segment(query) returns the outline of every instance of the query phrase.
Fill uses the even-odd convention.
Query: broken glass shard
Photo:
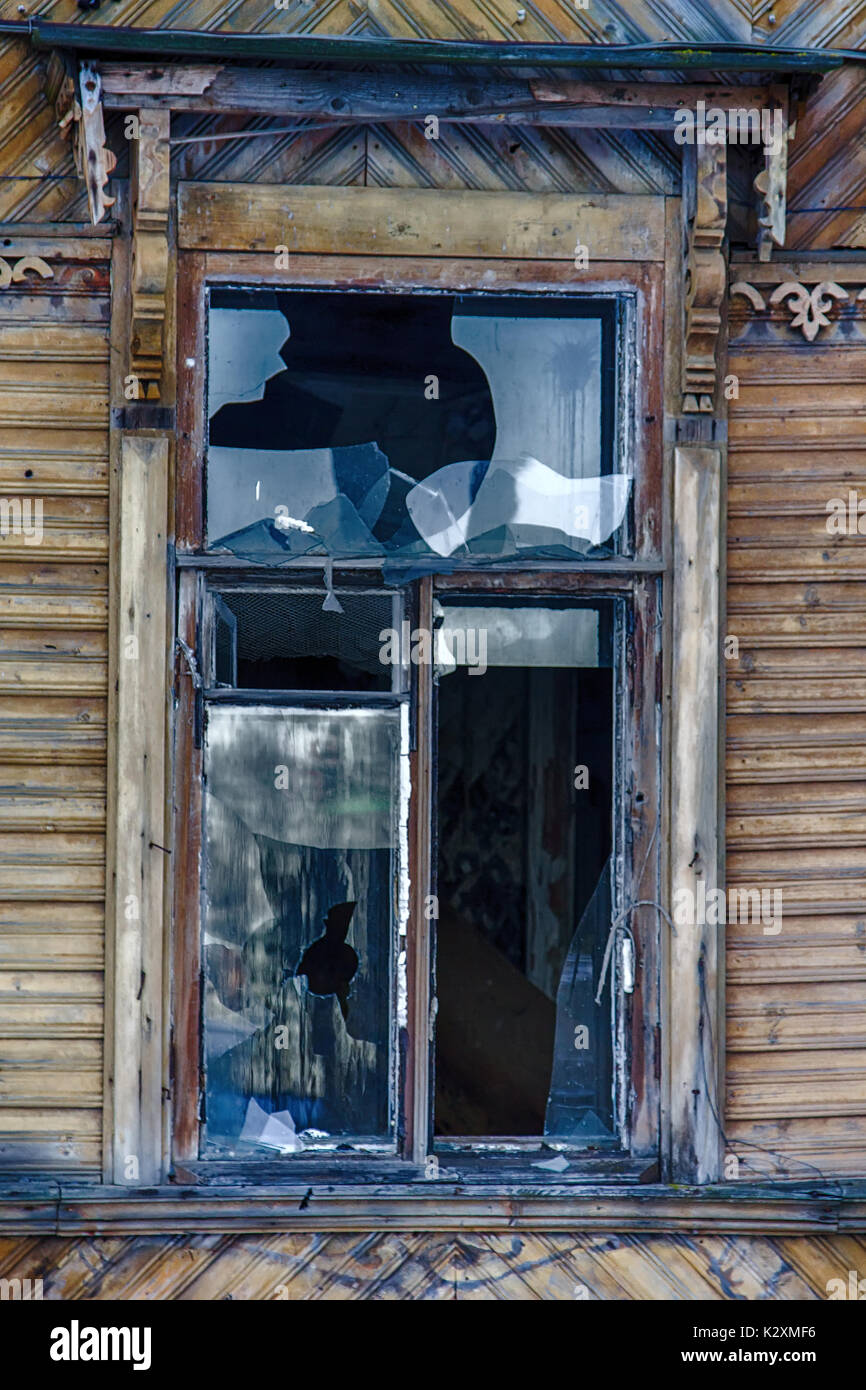
[[[613,1135],[612,1104],[612,1061],[610,1049],[610,982],[608,976],[599,1006],[594,1002],[611,921],[610,864],[608,860],[572,938],[557,990],[553,1065],[544,1132],[549,1136],[583,1141],[610,1139]]]

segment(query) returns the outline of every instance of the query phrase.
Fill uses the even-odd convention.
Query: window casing
[[[562,560],[511,555],[505,562],[451,567],[388,590],[381,579],[381,560],[323,560],[310,554],[276,570],[235,555],[206,553],[202,484],[180,490],[179,540],[189,540],[179,563],[178,631],[198,659],[204,678],[198,691],[182,685],[176,769],[186,753],[185,777],[192,799],[206,780],[204,828],[198,832],[202,802],[180,829],[179,861],[194,864],[203,885],[207,879],[208,725],[214,711],[259,719],[288,709],[312,718],[316,711],[390,711],[402,722],[397,760],[403,762],[409,795],[389,870],[395,896],[407,895],[391,922],[388,1131],[377,1135],[337,1133],[318,1138],[315,1123],[307,1124],[303,1154],[291,1154],[292,1164],[314,1160],[321,1149],[357,1156],[378,1149],[418,1163],[434,1152],[442,1164],[482,1164],[488,1172],[567,1153],[570,1174],[604,1148],[643,1157],[658,1151],[658,931],[655,911],[629,904],[658,899],[660,709],[657,702],[661,588],[651,542],[661,506],[640,511],[653,487],[652,461],[643,453],[635,470],[634,500],[614,558]],[[436,899],[437,682],[430,666],[414,665],[406,653],[392,672],[391,691],[261,690],[217,679],[217,651],[229,645],[226,608],[249,606],[257,589],[281,597],[302,592],[304,586],[323,600],[376,586],[406,608],[404,621],[432,631],[438,607],[532,605],[555,612],[572,605],[606,606],[612,616],[611,667],[611,886],[614,930],[608,978],[614,980],[610,1026],[611,1116],[615,1139],[608,1147],[596,1135],[436,1134],[433,1029],[424,1024],[435,1017],[436,920],[429,907]],[[638,287],[620,284],[608,297],[616,333],[619,410],[604,412],[610,458],[640,434],[634,411],[652,402],[652,384],[635,378],[635,338],[647,332],[647,305]],[[176,897],[175,948],[188,980],[209,978],[199,945],[209,909],[206,885],[200,900],[184,888]],[[175,1127],[175,1153],[186,1160],[207,1159],[211,1105],[181,1112]],[[198,1094],[208,1098],[207,1040],[198,1032],[203,1011],[197,999],[183,1011],[186,1027],[176,1029],[199,1049],[196,1061],[182,1049],[180,1071],[196,1078]],[[200,276],[201,292],[186,332],[202,343],[205,275]],[[633,973],[633,990],[623,992],[623,970]],[[218,1155],[239,1160],[238,1151]]]

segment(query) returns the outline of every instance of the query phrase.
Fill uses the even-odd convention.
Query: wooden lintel
[[[132,399],[159,400],[162,392],[166,299],[168,291],[168,219],[170,192],[169,144],[170,114],[168,110],[142,109],[138,116],[138,137],[131,142],[133,153],[133,243],[129,373],[135,389]]]
[[[778,87],[728,87],[673,84],[604,82],[580,83],[514,79],[485,79],[484,83],[461,76],[429,76],[258,69],[227,65],[190,66],[102,64],[100,69],[106,106],[130,111],[142,104],[181,111],[268,113],[286,119],[310,119],[360,123],[391,120],[424,121],[433,116],[439,123],[510,123],[555,126],[673,129],[673,114],[701,101],[724,110],[778,106],[784,94]]]
[[[586,276],[578,265],[607,261],[658,261],[664,258],[664,198],[611,194],[574,195],[477,192],[471,194],[443,189],[382,189],[354,186],[343,187],[182,183],[178,184],[178,239],[181,249],[276,252],[280,247],[285,255],[341,253],[349,246],[356,258],[364,255],[507,258],[570,262],[576,287]],[[587,263],[575,254],[584,249]]]

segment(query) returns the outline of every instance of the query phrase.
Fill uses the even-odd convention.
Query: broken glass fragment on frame
[[[301,555],[346,559],[372,557],[441,567],[520,555],[560,558],[621,552],[632,476],[613,471],[612,388],[615,326],[611,306],[566,297],[249,291],[212,289],[209,310],[209,435],[207,465],[207,545],[258,563],[282,565]]]
[[[608,975],[599,1005],[595,1001],[611,920],[611,866],[608,860],[572,938],[557,990],[553,1064],[544,1133],[549,1136],[581,1142],[602,1141],[613,1137],[612,1096],[612,1058],[610,1050],[610,980]]]

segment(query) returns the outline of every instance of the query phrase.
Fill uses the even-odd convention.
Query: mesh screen
[[[385,689],[390,682],[390,672],[380,661],[381,631],[391,628],[393,619],[391,594],[336,592],[343,612],[322,610],[322,590],[314,592],[224,592],[221,599],[237,618],[237,650],[240,684],[244,663],[330,661],[381,679]]]

